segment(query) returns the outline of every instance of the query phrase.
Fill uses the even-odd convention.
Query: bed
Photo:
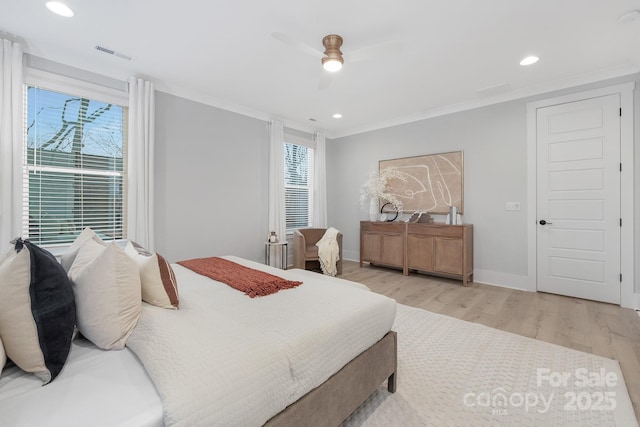
[[[304,283],[293,289],[287,289],[265,297],[253,298],[176,264],[172,264],[180,291],[180,310],[168,310],[143,303],[141,315],[123,350],[103,351],[82,338],[74,341],[65,367],[54,381],[43,387],[39,379],[14,367],[5,368],[0,377],[0,424],[16,426],[49,425],[159,426],[164,425],[248,425],[289,426],[304,425],[337,426],[386,380],[390,392],[395,391],[397,359],[396,335],[391,329],[395,316],[395,301],[370,291],[363,285],[302,270],[280,270],[232,256],[223,258],[242,265]]]

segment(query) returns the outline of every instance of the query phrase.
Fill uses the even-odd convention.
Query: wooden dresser
[[[371,264],[402,269],[404,274],[408,275],[410,271],[417,271],[462,280],[464,286],[473,279],[473,226],[469,224],[457,225],[361,221],[360,232],[360,267],[365,261]]]

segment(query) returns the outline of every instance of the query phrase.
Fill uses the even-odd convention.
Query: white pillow
[[[104,247],[90,238],[80,248],[69,272],[76,301],[77,325],[79,332],[103,350],[122,349],[138,321],[141,311],[141,288],[139,272],[136,263],[115,242]]]
[[[81,246],[88,240],[93,240],[98,243],[104,246],[106,245],[98,235],[88,227],[83,230],[75,240],[69,247],[61,257],[60,262],[68,273],[74,261]]]
[[[76,274],[101,254],[106,247],[105,242],[98,242],[90,238],[82,240],[82,244],[75,249],[73,255],[73,262],[67,270],[69,277],[71,277]]]
[[[142,300],[149,304],[163,308],[172,309],[177,309],[179,304],[179,299],[176,279],[173,270],[168,262],[160,255],[156,253],[152,254],[142,248],[138,250],[131,241],[128,241],[124,250],[137,263],[140,274],[142,293]]]

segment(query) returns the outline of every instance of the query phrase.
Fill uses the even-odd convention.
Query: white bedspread
[[[303,280],[303,285],[267,296],[253,299],[230,287],[197,274],[178,265],[173,266],[177,277],[181,301],[179,311],[165,310],[145,304],[139,323],[127,344],[141,359],[162,397],[166,425],[241,426],[260,425],[330,377],[349,361],[376,342],[390,330],[395,317],[396,301],[370,291],[362,285],[301,270],[279,270],[235,257],[224,257],[232,261],[293,280]]]
[[[58,377],[46,386],[36,377],[15,367],[3,370],[0,380],[0,426],[23,427],[45,426],[50,427],[87,426],[98,427],[160,427],[164,424],[161,400],[151,380],[134,354],[129,349],[104,351],[84,339],[76,339],[73,343],[65,366]]]

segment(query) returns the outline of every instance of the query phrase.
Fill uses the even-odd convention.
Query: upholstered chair
[[[320,270],[318,254],[318,248],[316,244],[323,236],[326,232],[326,228],[307,228],[303,229],[298,229],[294,231],[293,239],[294,257],[294,268],[313,270]],[[342,241],[343,237],[342,233],[338,233],[337,239],[339,250],[339,259],[337,263],[337,274],[342,275]]]

